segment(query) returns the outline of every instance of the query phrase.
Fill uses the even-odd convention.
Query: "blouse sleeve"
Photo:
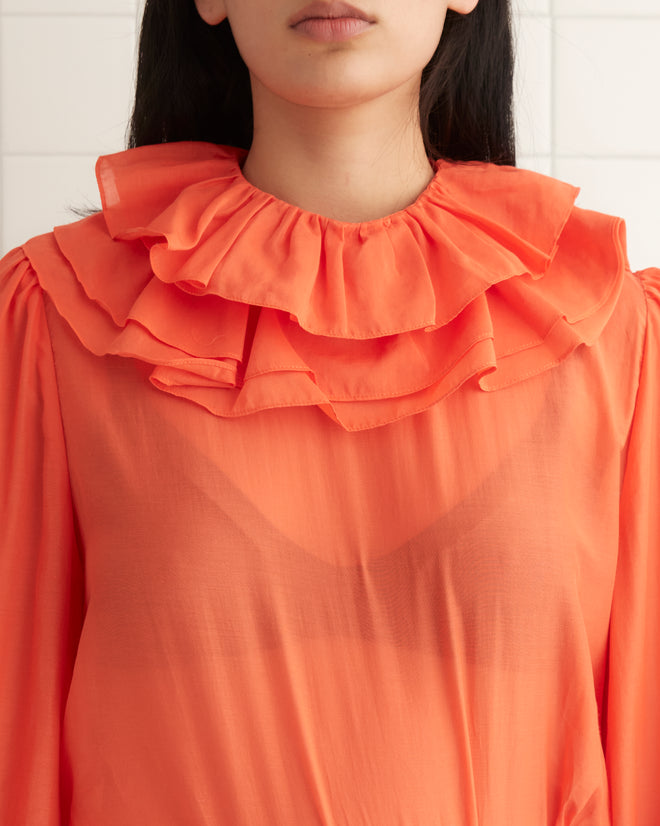
[[[0,262],[0,510],[0,784],[0,823],[27,826],[63,826],[70,821],[63,812],[60,752],[62,719],[81,625],[83,594],[82,568],[77,549],[66,456],[53,359],[41,289],[34,272],[21,250],[14,250]]]
[[[611,791],[613,826],[657,826],[660,822],[660,270],[648,270],[638,274],[646,295],[647,323],[636,402],[631,427],[621,496],[619,554],[611,613],[606,730],[606,759]]]

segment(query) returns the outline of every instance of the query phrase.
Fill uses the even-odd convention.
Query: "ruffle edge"
[[[97,355],[127,356],[154,366],[149,379],[158,390],[193,401],[218,416],[237,417],[276,407],[316,405],[347,431],[374,428],[425,410],[474,378],[483,391],[494,391],[536,375],[563,361],[579,344],[593,345],[613,312],[627,266],[623,220],[575,208],[577,189],[533,172],[486,164],[437,162],[435,178],[413,206],[384,219],[351,225],[308,213],[253,187],[240,174],[241,149],[186,143],[142,148],[99,159],[97,170],[105,211],[30,241],[24,247],[42,285],[84,346]]]

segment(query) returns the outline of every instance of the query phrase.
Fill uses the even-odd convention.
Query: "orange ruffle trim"
[[[304,211],[256,188],[241,175],[245,150],[203,143],[184,142],[143,147],[99,158],[97,169],[103,212],[27,242],[25,249],[44,289],[85,347],[95,354],[130,357],[154,366],[149,379],[157,389],[193,401],[218,416],[235,417],[274,407],[317,405],[347,431],[377,427],[427,409],[473,378],[484,391],[494,391],[545,371],[564,360],[577,346],[595,342],[613,312],[626,271],[625,230],[622,220],[575,208],[576,188],[530,171],[481,163],[436,162],[434,178],[412,206],[382,219],[350,224]]]

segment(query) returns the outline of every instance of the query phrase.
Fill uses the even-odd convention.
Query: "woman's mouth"
[[[313,2],[296,14],[290,21],[289,26],[301,34],[317,41],[338,41],[348,39],[368,29],[375,23],[375,19],[359,9],[342,2]]]

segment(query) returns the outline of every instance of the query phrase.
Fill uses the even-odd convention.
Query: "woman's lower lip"
[[[319,41],[339,41],[348,39],[364,31],[371,26],[371,22],[358,18],[348,17],[340,18],[309,18],[297,24],[294,29],[312,39]]]

